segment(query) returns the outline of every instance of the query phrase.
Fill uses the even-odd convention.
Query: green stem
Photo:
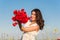
[[[20,21],[17,20],[20,30],[22,31],[21,27],[23,26],[21,24]]]

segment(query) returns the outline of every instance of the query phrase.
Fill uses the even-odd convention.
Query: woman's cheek
[[[36,20],[36,16],[35,15],[31,15],[31,19],[34,20]]]
[[[34,16],[34,20],[36,20],[36,16]]]

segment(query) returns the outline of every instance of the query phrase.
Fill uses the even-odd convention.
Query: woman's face
[[[31,19],[32,21],[36,21],[36,14],[33,10],[31,14]]]

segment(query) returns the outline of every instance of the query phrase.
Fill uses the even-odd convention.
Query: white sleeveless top
[[[24,25],[24,27],[31,27],[32,26],[32,27],[38,26],[38,24],[37,23],[31,24],[30,20],[28,20],[28,22]],[[38,33],[37,31],[31,31],[31,32],[27,32],[27,34],[31,34],[31,35],[37,35]],[[31,25],[30,25],[31,24]]]
[[[22,40],[36,40],[37,37],[36,36],[37,36],[37,34],[39,33],[39,31],[38,32],[37,31],[26,32],[26,33],[23,33]],[[37,23],[31,24],[30,20],[29,19],[27,23],[25,23],[24,27],[31,27],[31,26],[34,27],[34,26],[38,26]],[[30,24],[31,24],[31,25]]]

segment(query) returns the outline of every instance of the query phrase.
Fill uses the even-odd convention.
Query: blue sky
[[[56,29],[60,30],[60,17],[59,19],[60,15],[60,0],[0,0],[0,33],[4,33],[13,34],[17,33],[15,34],[20,33],[21,35],[21,32],[18,27],[19,26],[13,27],[12,24],[12,20],[11,19],[13,15],[13,10],[17,9],[18,10],[24,8],[29,16],[31,15],[31,10],[35,8],[39,8],[41,10],[43,17],[45,21],[45,25],[44,28],[50,32],[53,31],[54,28],[58,28]]]

